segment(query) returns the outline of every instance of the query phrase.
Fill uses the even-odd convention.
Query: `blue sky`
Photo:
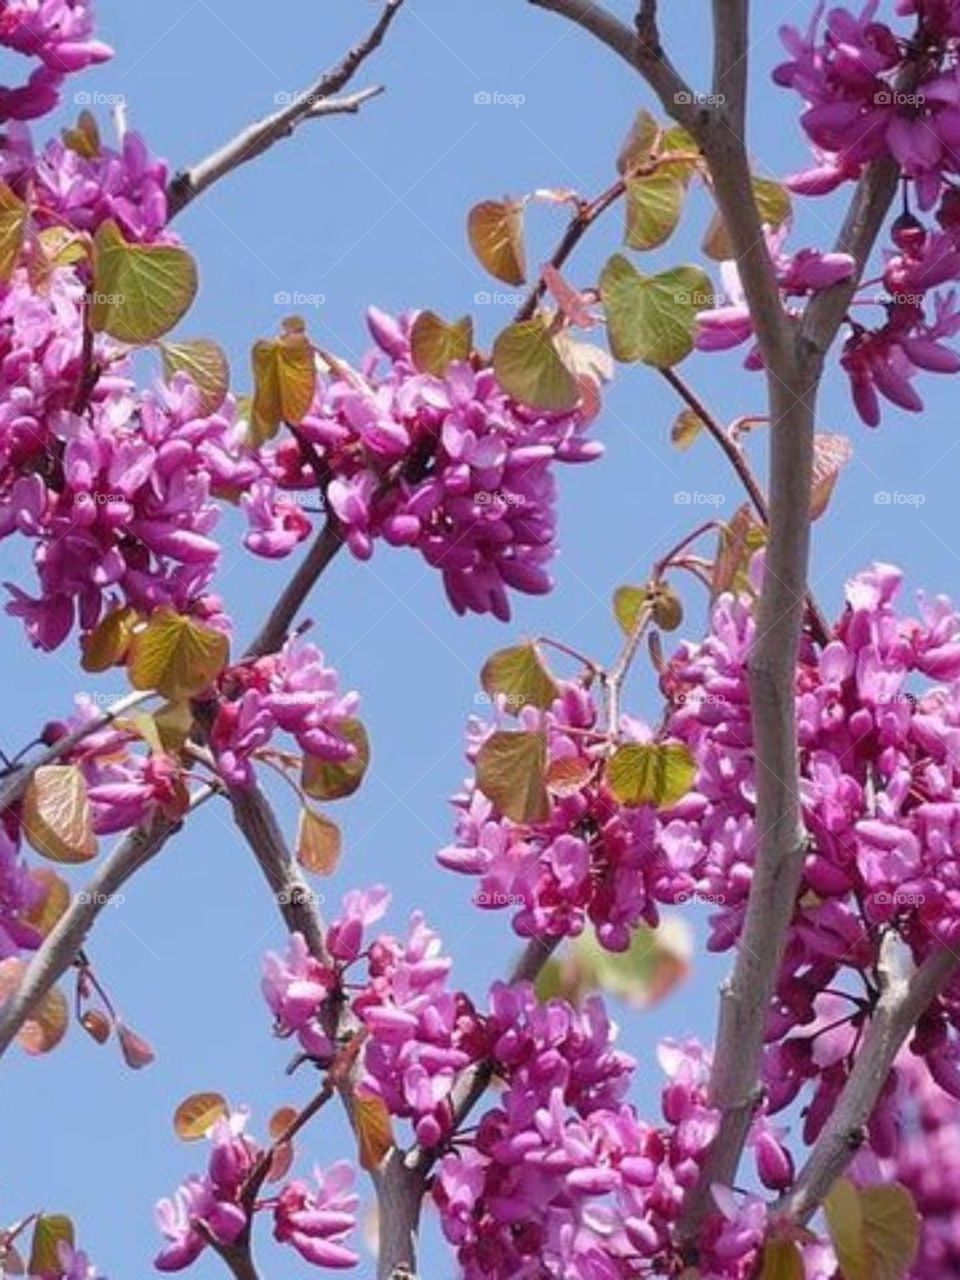
[[[359,117],[311,124],[196,202],[177,226],[199,261],[203,288],[182,334],[215,337],[231,352],[236,388],[246,389],[248,349],[289,311],[275,296],[296,291],[324,297],[304,312],[317,342],[354,359],[365,349],[364,307],[429,307],[451,317],[472,311],[481,343],[488,343],[511,316],[511,303],[475,301],[478,294],[506,294],[471,259],[464,232],[466,210],[477,200],[557,186],[595,194],[610,182],[618,144],[636,108],[649,101],[625,66],[562,21],[519,0],[408,0],[385,47],[355,83],[389,86]],[[361,794],[338,807],[347,849],[336,879],[321,886],[333,906],[346,888],[384,880],[396,890],[390,924],[401,930],[412,907],[423,906],[456,955],[456,981],[475,993],[506,967],[517,946],[505,915],[481,914],[469,905],[470,883],[435,868],[433,858],[453,830],[448,800],[464,773],[460,742],[484,656],[517,635],[547,633],[606,660],[617,644],[608,601],[616,584],[636,579],[698,516],[675,498],[682,491],[717,494],[720,513],[731,514],[742,498],[707,439],[682,456],[668,442],[677,407],[668,388],[644,368],[624,368],[610,391],[598,431],[608,447],[604,461],[562,475],[562,552],[551,597],[518,601],[513,624],[453,616],[436,577],[414,554],[382,548],[366,567],[340,557],[310,602],[316,637],[348,686],[360,690],[374,745],[374,768]],[[0,1109],[7,1156],[0,1194],[4,1221],[38,1207],[72,1213],[91,1252],[112,1280],[147,1277],[156,1243],[150,1210],[203,1156],[175,1140],[169,1118],[185,1093],[211,1087],[252,1105],[261,1122],[279,1104],[306,1098],[309,1080],[284,1078],[288,1047],[273,1041],[258,989],[260,953],[283,940],[272,903],[224,813],[209,805],[103,916],[89,951],[128,1020],[155,1043],[159,1061],[136,1075],[76,1031],[45,1061],[8,1057]],[[124,95],[130,121],[174,167],[197,160],[243,125],[273,110],[275,95],[301,90],[373,21],[375,5],[193,1],[100,0],[101,34],[119,50],[116,62],[76,81],[71,90]],[[828,373],[820,425],[852,435],[857,453],[815,538],[813,584],[828,613],[836,611],[845,577],[874,558],[903,564],[912,585],[951,593],[960,574],[955,535],[958,416],[947,380],[922,379],[928,411],[921,420],[889,409],[878,432],[854,420],[842,376]],[[6,621],[3,748],[13,751],[70,704],[75,690],[116,693],[120,682],[79,674],[68,645],[52,659],[27,652],[16,623]],[[793,99],[768,83],[780,49],[771,19],[805,22],[809,3],[756,6],[751,142],[760,173],[785,173],[805,163]],[[651,1107],[659,1084],[651,1047],[662,1034],[711,1036],[716,982],[727,965],[723,958],[699,963],[694,979],[650,1015],[620,1014],[624,1042],[640,1058],[637,1098]],[[243,554],[236,525],[227,520],[222,588],[241,637],[252,634],[292,567]],[[683,371],[721,418],[762,410],[762,383],[732,356],[692,357]],[[707,23],[691,21],[689,4],[667,8],[666,41],[693,82],[705,89]],[[568,275],[587,285],[621,238],[620,214],[612,211],[582,247]],[[650,258],[659,268],[694,259],[709,208],[698,194],[675,242]],[[828,244],[841,201],[806,202],[798,215],[794,244]],[[340,1121],[331,1114],[310,1128],[302,1150],[324,1164],[348,1150]],[[563,213],[538,205],[530,211],[531,263],[542,262],[561,230]],[[287,1280],[305,1270],[261,1235],[260,1255],[270,1280]],[[23,543],[0,545],[2,578],[29,579]],[[456,1270],[429,1246],[423,1273],[444,1280]],[[655,712],[648,683],[638,678],[630,710]],[[193,1268],[198,1280],[223,1274],[211,1256]],[[477,103],[483,93],[523,98],[518,106]],[[695,635],[703,603],[691,596],[686,630]],[[884,491],[912,501],[877,502]]]

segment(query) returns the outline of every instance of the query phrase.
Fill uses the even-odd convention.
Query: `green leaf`
[[[55,1214],[53,1215],[42,1215],[36,1220],[28,1269],[31,1276],[61,1275],[63,1270],[59,1249],[60,1244],[64,1243],[72,1248],[75,1243],[74,1225],[66,1215]]]
[[[123,661],[129,647],[135,627],[142,617],[137,610],[128,605],[119,605],[101,618],[95,628],[81,639],[82,660],[81,665],[84,671],[91,673],[101,673]]]
[[[683,182],[673,174],[659,170],[647,176],[639,176],[629,179],[627,184],[625,241],[632,249],[649,250],[664,244],[676,229],[682,212],[685,189]]]
[[[761,222],[776,229],[792,215],[792,203],[788,190],[778,182],[754,176],[752,180],[753,191]],[[736,256],[722,217],[716,212],[705,235],[702,247],[707,256],[718,261],[731,260]]]
[[[671,173],[687,184],[700,167],[702,162],[698,145],[693,137],[681,126],[675,125],[665,131],[660,139],[659,148],[660,155],[675,155],[676,159],[658,165],[658,171]]]
[[[641,609],[649,602],[649,591],[645,588],[627,585],[616,588],[613,599],[614,614],[621,628],[625,635],[631,635],[637,626],[639,621]]]
[[[533,320],[512,324],[497,337],[493,350],[493,368],[500,385],[510,396],[527,405],[553,412],[563,412],[573,408],[578,402],[580,393],[576,379],[564,363],[542,321]]]
[[[94,239],[93,274],[93,298],[89,311],[89,326],[96,332],[105,332],[119,341],[134,345],[143,345],[161,337],[174,327],[190,307],[197,290],[197,270],[191,255],[180,246],[131,244],[126,241],[116,222],[109,220],[99,226]]]
[[[750,504],[743,504],[728,523],[722,527],[719,533],[718,546],[711,577],[711,599],[729,591],[739,594],[750,589],[748,573],[753,556],[766,542],[766,529],[756,521]]]
[[[277,433],[282,422],[299,424],[310,408],[315,392],[317,375],[315,351],[301,321],[292,318],[283,322],[283,333],[278,340],[259,340],[253,347],[251,356],[254,379],[254,393],[251,409],[249,439],[252,446],[257,447],[271,440]]]
[[[666,582],[658,582],[651,593],[653,616],[654,623],[664,631],[672,631],[677,629],[682,623],[684,615],[682,601],[676,592]]]
[[[484,201],[471,208],[468,217],[468,235],[471,246],[478,259],[490,274],[507,284],[520,285],[525,282],[526,274],[523,238],[523,205],[515,201]]]
[[[632,932],[628,948],[622,952],[611,952],[601,945],[592,929],[588,929],[561,952],[541,974],[536,986],[538,999],[545,1000],[558,996],[578,1004],[589,994],[598,991],[622,1001],[635,1010],[646,1010],[661,1001],[689,976],[693,952],[693,933],[688,923],[680,916],[666,916],[656,930],[642,924]]]
[[[701,433],[704,424],[700,416],[691,409],[684,409],[678,415],[671,429],[671,442],[678,448],[682,450],[688,449]]]
[[[342,852],[342,835],[338,825],[319,812],[305,806],[301,808],[297,844],[297,860],[309,872],[319,875],[332,875],[336,869]]]
[[[644,108],[637,113],[617,157],[617,168],[621,175],[626,175],[632,170],[649,165],[654,155],[660,133],[660,127],[654,117]]]
[[[349,796],[359,788],[369,765],[371,755],[369,739],[363,723],[357,719],[347,719],[337,729],[339,736],[356,747],[356,754],[350,759],[339,763],[319,759],[308,755],[304,757],[301,780],[302,789],[312,798],[329,801]]]
[[[913,1197],[905,1187],[896,1183],[859,1188],[847,1178],[839,1178],[823,1203],[831,1239],[845,1280],[904,1280],[915,1258],[919,1247],[920,1223]]]
[[[617,254],[608,261],[601,274],[600,291],[606,314],[609,342],[615,358],[622,362],[640,361],[658,367],[668,367],[681,361],[693,348],[696,313],[708,306],[712,297],[710,280],[703,271],[693,266],[681,266],[654,276],[643,277],[623,255]]]
[[[143,627],[134,634],[127,656],[128,674],[134,689],[154,689],[173,702],[195,695],[212,682],[226,666],[229,655],[229,641],[224,633],[177,612],[168,606],[162,606],[154,611]]]
[[[25,836],[37,853],[56,862],[74,864],[89,861],[97,854],[97,842],[93,832],[92,817],[85,779],[79,766],[56,764],[38,767],[31,778],[23,799],[22,825]]]
[[[5,184],[0,182],[0,282],[6,283],[10,280],[24,244],[28,214],[28,206]]]
[[[417,316],[412,327],[410,339],[413,363],[420,372],[441,376],[453,361],[468,361],[473,348],[473,327],[471,319],[468,315],[450,325],[431,311],[422,311]]]
[[[541,709],[548,709],[559,694],[559,688],[544,663],[537,646],[533,642],[499,650],[489,657],[481,670],[481,685],[491,697],[505,695],[508,710],[516,715],[524,705],[532,705]]]
[[[806,1273],[800,1248],[796,1242],[788,1239],[771,1239],[765,1244],[761,1269],[758,1280],[805,1280]]]
[[[202,410],[207,415],[212,415],[220,408],[229,390],[230,376],[229,364],[225,352],[216,342],[203,338],[160,344],[164,375],[169,383],[177,372],[186,373],[199,391]]]
[[[628,743],[619,747],[608,760],[606,768],[607,785],[615,798],[628,807],[652,804],[659,808],[669,808],[678,803],[692,788],[696,772],[696,764],[688,748],[681,743]]]
[[[476,785],[505,816],[518,823],[533,823],[545,821],[550,815],[550,803],[544,777],[546,766],[546,744],[542,733],[496,731],[482,744],[476,759]]]

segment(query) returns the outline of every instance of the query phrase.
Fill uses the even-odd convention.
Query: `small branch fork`
[[[227,174],[261,155],[281,139],[289,137],[304,122],[337,114],[356,114],[364,104],[384,91],[382,86],[373,86],[339,98],[335,96],[346,86],[366,60],[381,44],[404,0],[387,0],[376,24],[336,65],[325,72],[303,92],[292,95],[292,101],[274,113],[244,129],[218,150],[172,178],[167,191],[169,216],[174,217],[208,188]]]

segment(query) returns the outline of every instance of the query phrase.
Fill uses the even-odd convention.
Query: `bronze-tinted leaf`
[[[505,816],[520,824],[545,821],[550,815],[550,804],[545,781],[546,759],[546,745],[542,733],[496,731],[481,745],[476,762],[477,786]]]
[[[97,854],[97,842],[93,832],[92,817],[84,776],[79,766],[55,764],[40,767],[34,773],[24,794],[22,819],[24,834],[35,851],[54,861],[65,863],[87,862]]]
[[[179,1104],[175,1112],[173,1122],[174,1129],[178,1137],[185,1141],[195,1141],[204,1137],[217,1121],[229,1113],[229,1106],[224,1096],[217,1092],[206,1091],[191,1094]]]
[[[495,278],[513,286],[525,283],[526,274],[523,238],[523,205],[515,201],[485,201],[474,206],[468,216],[468,236],[472,249],[481,263]]]

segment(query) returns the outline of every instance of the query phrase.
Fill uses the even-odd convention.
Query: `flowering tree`
[[[7,763],[0,786],[0,1050],[53,1051],[72,1017],[99,1044],[115,1039],[129,1067],[149,1065],[152,1046],[120,1018],[85,946],[104,904],[206,804],[224,805],[263,873],[291,937],[263,962],[264,1019],[320,1082],[304,1106],[281,1108],[252,1134],[246,1113],[212,1091],[184,1098],[174,1122],[184,1140],[206,1141],[205,1168],[158,1205],[159,1271],[183,1270],[207,1251],[238,1280],[256,1280],[255,1238],[269,1229],[307,1264],[336,1269],[357,1265],[355,1165],[367,1172],[378,1209],[378,1276],[414,1275],[421,1213],[431,1203],[465,1277],[708,1280],[940,1277],[957,1273],[955,1134],[960,1115],[960,877],[960,617],[941,596],[903,613],[899,570],[876,563],[850,581],[842,614],[832,622],[808,590],[809,526],[825,509],[852,445],[816,428],[816,400],[828,353],[838,347],[857,415],[877,428],[883,401],[918,412],[926,374],[960,372],[953,280],[960,278],[960,2],[917,0],[814,13],[805,32],[785,26],[777,85],[799,96],[814,164],[779,183],[753,173],[746,138],[749,0],[714,0],[714,83],[695,92],[660,43],[655,0],[643,0],[631,26],[589,0],[531,0],[591,33],[637,73],[651,92],[600,195],[553,190],[477,204],[467,215],[470,244],[494,278],[530,290],[514,321],[481,350],[470,319],[368,312],[374,351],[359,367],[316,345],[297,316],[253,345],[248,396],[233,395],[224,351],[212,340],[170,337],[194,299],[197,266],[171,224],[197,194],[314,118],[359,110],[377,90],[344,91],[387,34],[404,0],[388,0],[371,31],[316,83],[200,163],[173,176],[121,122],[115,148],[88,111],[58,139],[34,139],[70,76],[111,55],[94,37],[90,0],[8,0],[0,5],[0,43],[33,62],[23,82],[0,90],[0,535],[30,539],[35,592],[10,585],[7,609],[41,651],[74,651],[86,674],[123,669],[131,692],[103,712],[85,698]],[[453,610],[510,620],[511,593],[547,594],[556,534],[556,466],[598,457],[594,428],[616,362],[667,382],[680,399],[674,442],[710,436],[746,492],[736,516],[695,526],[613,602],[619,656],[606,663],[550,636],[513,641],[490,656],[480,676],[493,716],[467,728],[468,776],[441,868],[477,878],[476,906],[501,911],[524,945],[518,964],[486,993],[460,990],[440,939],[419,912],[399,935],[381,931],[389,890],[354,887],[327,921],[307,878],[335,872],[342,839],[330,808],[362,787],[371,749],[359,702],[307,634],[300,612],[334,555],[367,561],[378,542],[414,550],[438,573]],[[630,1100],[633,1060],[617,1048],[602,994],[671,982],[670,926],[660,910],[712,902],[709,946],[732,956],[712,1048],[686,1039],[661,1044],[662,1113],[644,1117]],[[280,561],[308,544],[256,638],[239,645],[216,587],[223,505],[244,511],[248,552]],[[694,348],[717,353],[749,342],[747,376],[766,375],[769,482],[757,480],[742,443],[756,416],[723,425],[677,369]],[[2,1273],[56,1280],[96,1276],[66,1215],[24,1209],[0,1238]],[[853,197],[834,246],[788,249],[793,197],[815,198],[847,185]],[[701,265],[634,265],[668,244],[695,184],[715,201]],[[523,217],[534,200],[572,206],[569,224],[549,263],[529,275]],[[618,202],[625,208],[625,243],[594,280],[574,282],[578,242]],[[349,1160],[301,1168],[331,1108],[343,1106],[356,1141]],[[670,648],[687,584],[712,602],[708,634]],[[626,675],[647,659],[658,679],[658,705],[627,710]],[[290,840],[270,802],[279,779],[297,795],[301,821]],[[882,320],[870,328],[850,314],[865,289],[882,286]],[[143,389],[135,356],[157,355],[163,374]],[[78,889],[53,867],[89,863],[92,874]]]

